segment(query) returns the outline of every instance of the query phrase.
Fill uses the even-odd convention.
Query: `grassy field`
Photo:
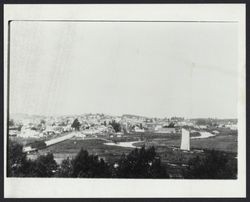
[[[116,161],[122,154],[123,153],[128,153],[133,149],[131,148],[120,147],[114,146],[110,146],[103,144],[107,141],[97,139],[79,140],[73,139],[71,139],[51,146],[39,151],[40,154],[45,154],[49,152],[53,153],[58,162],[68,157],[72,157],[76,155],[80,150],[82,148],[87,151],[91,154],[97,155],[102,158],[103,158],[107,161],[112,162]]]
[[[208,138],[200,139],[191,139],[190,143],[191,149],[211,149],[229,152],[237,152],[237,136],[231,135],[219,135],[217,136]],[[145,144],[157,147],[161,146],[165,147],[164,146],[172,147],[170,146],[180,147],[181,141],[180,139],[174,139],[160,138],[156,138],[149,141]],[[140,143],[136,144],[139,146],[142,144]]]
[[[117,142],[132,141],[136,141],[140,140],[144,142],[134,144],[135,146],[139,146],[145,145],[146,148],[152,146],[156,147],[156,152],[161,158],[162,163],[167,167],[169,173],[173,178],[177,178],[181,177],[181,171],[183,167],[187,164],[190,158],[193,158],[198,155],[202,155],[204,154],[195,151],[195,149],[213,149],[222,151],[226,152],[230,155],[237,156],[237,135],[229,133],[231,134],[227,135],[226,133],[222,133],[213,137],[201,139],[191,139],[191,152],[184,152],[178,149],[181,143],[181,138],[180,134],[175,135],[157,134],[148,133],[144,134],[131,134],[127,135],[117,138],[102,137],[103,139],[89,139],[73,138],[48,147],[44,149],[38,151],[39,155],[43,155],[49,152],[53,153],[56,161],[60,164],[62,160],[68,158],[66,157],[72,158],[79,152],[81,148],[88,151],[91,154],[97,155],[102,158],[109,163],[113,163],[117,161],[123,153],[127,154],[134,149],[125,147],[113,146],[103,144],[111,140]],[[37,154],[31,154],[30,158],[36,158]]]
[[[30,138],[16,137],[10,137],[10,140],[13,141],[20,143],[18,144],[24,145],[24,146],[39,140],[39,141],[42,140],[46,140],[46,138],[32,138],[28,137]]]
[[[103,158],[107,161],[112,163],[119,159],[122,153],[128,154],[134,148],[129,148],[114,146],[105,145],[106,140],[96,139],[89,139],[85,140],[77,138],[73,138],[46,148],[39,151],[39,154],[45,154],[49,152],[53,153],[58,163],[67,158],[67,157],[72,158],[78,153],[81,148],[88,151],[90,154],[94,154],[99,156]],[[197,154],[188,153],[184,153],[178,150],[173,151],[172,146],[180,148],[181,139],[180,135],[174,135],[152,134],[132,134],[117,138],[107,138],[107,139],[119,142],[122,141],[132,141],[143,140],[144,142],[135,144],[136,146],[140,146],[144,145],[147,147],[154,146],[161,157],[163,163],[180,164],[184,164],[192,157]],[[227,135],[223,134],[208,138],[200,139],[191,139],[191,149],[210,149],[221,150],[221,151],[237,153],[237,135]]]
[[[79,152],[81,148],[88,151],[91,154],[97,155],[105,160],[106,162],[113,163],[120,159],[120,158],[123,153],[127,154],[135,148],[133,148],[105,145],[104,142],[124,142],[143,141],[133,145],[140,147],[144,145],[146,147],[154,146],[157,153],[161,158],[162,163],[167,167],[168,171],[172,178],[180,178],[183,167],[185,167],[189,160],[199,155],[203,155],[203,153],[195,150],[211,149],[223,151],[234,157],[237,156],[237,151],[238,137],[237,132],[229,129],[209,129],[208,132],[215,130],[221,132],[217,135],[212,137],[200,139],[191,139],[191,152],[184,152],[178,149],[181,143],[181,134],[174,134],[144,133],[136,133],[124,135],[120,137],[111,137],[108,135],[99,135],[100,139],[96,138],[88,139],[77,138],[75,137],[39,150],[38,153],[28,154],[28,158],[35,159],[39,155],[43,155],[49,152],[53,153],[56,161],[60,164],[62,160],[68,158],[66,157],[72,158]],[[25,145],[38,140],[34,138],[26,138],[14,137],[13,140]],[[191,132],[191,137],[198,135]],[[40,141],[45,138],[39,138]]]

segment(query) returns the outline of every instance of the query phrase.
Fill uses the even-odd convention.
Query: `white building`
[[[145,130],[140,128],[137,126],[134,128],[135,132],[145,132]]]
[[[232,130],[237,130],[237,125],[235,124],[231,124],[229,125],[225,125],[226,128],[230,128]]]

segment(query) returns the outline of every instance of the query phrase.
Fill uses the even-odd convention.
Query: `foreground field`
[[[186,153],[179,151],[173,150],[172,147],[180,148],[181,136],[179,135],[175,135],[151,134],[147,134],[132,134],[124,136],[120,138],[116,138],[110,139],[108,137],[106,141],[104,138],[100,139],[81,139],[73,138],[38,151],[39,154],[30,155],[30,158],[34,158],[40,154],[45,154],[49,152],[53,153],[57,162],[60,163],[63,159],[70,158],[74,157],[81,148],[88,151],[91,154],[95,154],[109,162],[114,163],[123,153],[127,154],[134,148],[129,148],[110,145],[103,144],[111,140],[117,142],[132,141],[136,141],[141,140],[142,142],[133,145],[140,147],[144,145],[147,147],[154,146],[161,157],[163,163],[171,165],[174,167],[177,165],[185,164],[189,159],[197,154],[192,152]],[[237,154],[237,135],[233,134],[227,135],[224,133],[221,135],[217,135],[213,137],[201,139],[191,139],[191,150],[196,149],[211,149],[234,153],[235,157]]]
[[[53,153],[57,162],[60,163],[64,158],[65,160],[68,156],[70,158],[74,156],[78,153],[81,148],[88,151],[91,154],[95,154],[106,160],[110,162],[114,162],[115,161],[119,158],[122,153],[129,153],[132,149],[133,148],[129,148],[121,147],[104,145],[103,143],[107,142],[106,141],[98,139],[79,140],[75,139],[72,139],[53,145],[49,147],[39,151],[40,154],[45,154],[49,152]]]
[[[229,152],[237,152],[237,136],[233,135],[219,135],[217,136],[208,138],[200,139],[191,139],[190,143],[191,147],[191,149],[211,149]],[[181,141],[180,139],[172,139],[160,138],[156,138],[149,141],[146,144],[146,146],[153,146],[157,147],[162,146],[162,147],[166,146],[170,147],[172,146],[176,147],[180,147]],[[143,144],[138,144],[136,145],[140,146]]]

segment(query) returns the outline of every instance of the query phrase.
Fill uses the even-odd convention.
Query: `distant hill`
[[[10,119],[18,120],[29,119],[42,119],[46,116],[38,115],[33,115],[22,113],[11,113],[10,115]]]
[[[195,118],[193,119],[189,119],[196,122],[202,122],[206,123],[215,122],[218,124],[226,124],[230,123],[237,124],[238,120],[236,119],[230,119],[226,118],[228,119],[224,119],[208,118]]]
[[[138,115],[128,114],[124,114],[123,113],[122,118],[128,117],[126,118],[149,118],[147,117]]]

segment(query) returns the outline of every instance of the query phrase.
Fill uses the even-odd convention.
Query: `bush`
[[[22,145],[12,141],[10,141],[8,147],[8,154],[7,159],[8,157],[7,164],[7,176],[10,177],[18,177],[19,175],[23,175],[21,173],[23,163],[26,161],[26,154],[22,152],[23,147]]]
[[[96,155],[89,155],[87,151],[82,149],[81,149],[79,153],[77,155],[72,161],[72,177],[78,177],[97,178],[105,178],[110,177],[110,173],[108,165],[105,163],[103,159],[98,159],[100,158]]]
[[[156,156],[155,149],[152,147],[146,150],[144,146],[140,150],[136,149],[127,155],[123,154],[117,163],[118,167],[114,167],[114,165],[109,165],[102,159],[95,155],[91,155],[85,150],[81,149],[77,155],[73,160],[67,159],[63,160],[63,161],[58,172],[58,177],[68,177],[91,178],[111,178],[109,177],[118,178],[169,178],[165,168],[161,164],[160,158]]]
[[[72,165],[72,161],[68,158],[66,159],[64,159],[61,164],[59,168],[58,175],[57,173],[58,177],[71,177],[72,175],[73,170]]]
[[[161,160],[157,155],[153,146],[147,149],[144,146],[140,149],[136,149],[132,151],[127,155],[123,154],[118,161],[115,166],[107,163],[96,155],[91,155],[86,151],[82,149],[79,152],[76,157],[71,160],[68,158],[62,161],[59,167],[55,161],[52,153],[39,156],[35,161],[27,160],[26,154],[22,152],[22,146],[15,143],[11,143],[8,155],[8,176],[23,177],[68,177],[91,178],[161,178],[169,178],[166,168],[161,164]]]
[[[113,121],[109,123],[111,125],[115,131],[116,132],[121,132],[121,124],[116,122],[114,119]]]
[[[8,154],[7,177],[50,177],[54,175],[57,169],[57,165],[52,154],[51,153],[44,156],[40,156],[35,160],[34,161],[27,159],[26,153],[23,152],[22,147],[20,144],[10,141],[9,145]]]
[[[72,124],[71,127],[75,129],[76,130],[80,130],[80,125],[81,127],[80,121],[79,123],[78,119],[75,119]]]
[[[146,150],[144,146],[140,149],[140,150],[136,148],[136,149],[129,153],[127,156],[123,154],[118,162],[118,166],[115,173],[117,178],[169,178],[169,176],[166,171],[165,167],[162,166],[160,158],[156,156],[156,153],[154,147],[152,147]]]
[[[35,162],[35,175],[38,177],[52,177],[55,173],[57,170],[57,164],[54,159],[54,157],[52,153],[48,153],[47,155],[43,155],[39,156]]]
[[[204,156],[198,156],[192,159],[188,162],[188,166],[186,170],[184,170],[184,178],[193,179],[236,179],[237,177],[237,160],[232,157],[229,155],[223,152],[212,150],[206,150]]]

